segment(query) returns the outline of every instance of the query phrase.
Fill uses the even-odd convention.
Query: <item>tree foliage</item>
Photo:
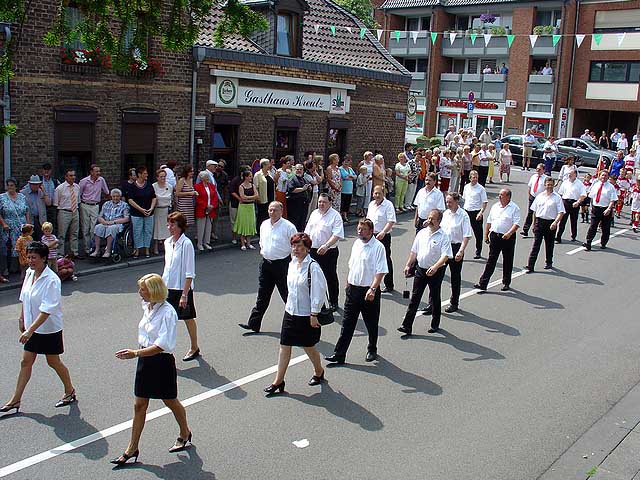
[[[379,26],[373,17],[374,7],[370,0],[334,0],[334,2],[354,15],[365,24],[366,27],[373,30]]]

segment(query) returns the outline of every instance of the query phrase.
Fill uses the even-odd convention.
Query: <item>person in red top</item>
[[[592,184],[592,178],[591,174],[587,173],[583,176],[582,182],[585,187],[587,194],[586,199],[582,202],[581,207],[581,223],[590,223],[589,216],[589,208],[591,199],[588,195]]]
[[[631,188],[630,195],[632,200],[631,207],[631,216],[633,228],[633,232],[636,233],[640,219],[640,175],[636,180],[636,182],[632,189]]]
[[[199,251],[213,250],[209,243],[211,235],[212,221],[216,216],[219,200],[215,185],[210,180],[209,171],[204,171],[199,174],[201,182],[196,184],[194,188],[197,194],[195,198],[195,214],[197,230],[197,247]]]

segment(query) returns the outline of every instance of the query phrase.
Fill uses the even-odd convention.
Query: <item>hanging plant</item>
[[[480,15],[480,21],[484,24],[488,24],[486,23],[492,24],[496,21],[496,17],[494,14],[490,13],[485,13]]]

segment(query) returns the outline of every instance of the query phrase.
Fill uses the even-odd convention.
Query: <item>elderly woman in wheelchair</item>
[[[122,193],[119,189],[115,188],[110,191],[111,196],[111,200],[104,203],[100,212],[97,223],[94,228],[94,251],[89,255],[94,258],[99,256],[101,240],[106,238],[106,244],[102,258],[109,258],[111,255],[113,242],[116,237],[123,229],[125,224],[130,221],[129,214],[129,206],[122,199]]]

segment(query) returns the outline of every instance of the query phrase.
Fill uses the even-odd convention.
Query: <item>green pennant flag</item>
[[[553,43],[554,48],[558,43],[561,38],[561,35],[553,35],[552,39]]]
[[[360,31],[360,39],[363,39],[366,33],[366,28],[361,28]]]
[[[438,33],[436,32],[430,32],[432,43],[434,46],[435,44],[437,39]]]
[[[336,34],[336,26],[332,25],[330,25],[330,29],[333,36],[337,35]]]
[[[599,46],[603,35],[601,34],[594,34],[593,37],[595,41],[597,46]]]
[[[508,44],[509,48],[511,47],[513,42],[515,38],[515,35],[511,34],[510,34],[508,35],[507,36]]]
[[[470,36],[472,45],[474,45],[478,35],[477,33],[472,33]]]
[[[394,35],[397,42],[399,42],[401,34],[401,32],[399,31],[394,31]]]

